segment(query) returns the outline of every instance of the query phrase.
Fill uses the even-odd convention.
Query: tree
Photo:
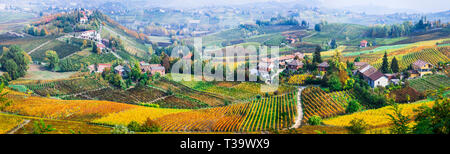
[[[363,107],[355,100],[351,100],[347,106],[346,109],[346,113],[353,113],[358,111]]]
[[[313,125],[320,125],[322,122],[322,120],[320,116],[315,115],[313,116],[308,119],[308,124]]]
[[[311,62],[316,63],[322,63],[321,54],[320,55],[321,50],[322,50],[320,46],[317,46],[314,53],[313,54],[313,61]]]
[[[27,59],[23,53],[24,51],[20,48],[17,46],[12,46],[9,50],[8,52],[3,52],[3,53],[0,59],[1,68],[7,72],[10,76],[12,80],[14,80],[25,75],[28,68],[28,64],[29,64]]]
[[[320,32],[322,29],[322,24],[318,23],[320,24],[315,24],[315,28],[314,26],[315,31]]]
[[[382,60],[382,65],[380,69],[382,70],[379,70],[383,73],[388,73],[389,71],[389,67],[387,53],[386,51],[385,53]]]
[[[97,49],[98,48],[96,44],[97,43],[93,43],[93,45],[92,52],[97,53],[98,52]]]
[[[151,44],[148,48],[148,54],[151,55],[155,52],[154,51],[152,46]]]
[[[398,73],[399,71],[399,65],[397,60],[396,57],[394,57],[391,62],[391,67],[390,67],[392,72],[394,73]]]
[[[83,40],[82,48],[85,48],[87,45],[87,40]]]
[[[160,57],[155,54],[152,54],[151,56],[150,63],[153,64],[161,64],[161,60]]]
[[[48,67],[54,71],[55,71],[55,70],[58,65],[59,61],[59,57],[57,53],[55,52],[57,51],[49,50],[45,52],[46,57],[45,60],[45,61],[49,63]]]
[[[329,79],[327,83],[330,89],[330,90],[334,91],[338,91],[342,89],[342,85],[338,76],[334,75],[332,75],[330,79]]]
[[[401,112],[401,108],[400,110],[399,105],[392,100],[391,101],[393,104],[391,110],[393,110],[393,114],[387,114],[389,117],[393,125],[392,126],[389,130],[390,130],[392,134],[407,134],[409,133],[411,129],[408,125],[411,119],[406,115],[403,115]]]
[[[413,128],[413,133],[416,134],[450,134],[450,98],[444,96],[445,89],[442,86],[437,92],[433,94],[436,98],[435,103],[432,108],[427,106],[423,106],[419,107],[420,108],[414,112],[418,112],[416,119],[417,124]]]
[[[350,132],[350,134],[364,134],[368,128],[368,124],[362,119],[354,119],[350,121],[350,126],[347,127],[347,128]]]
[[[5,96],[9,93],[7,92],[3,92],[5,86],[5,82],[2,82],[0,85],[0,110],[2,110],[6,107],[8,107],[11,103],[11,101]]]
[[[334,49],[338,47],[337,43],[335,39],[333,39],[330,41],[330,45],[331,49]]]
[[[165,69],[165,72],[169,72],[170,68],[170,60],[168,55],[167,55],[163,52],[161,56],[163,57],[161,58],[163,63],[164,64],[162,64]]]
[[[42,119],[39,122],[35,121],[34,123],[33,130],[33,134],[45,134],[49,132],[57,130],[54,128],[52,128],[52,125],[46,125]]]

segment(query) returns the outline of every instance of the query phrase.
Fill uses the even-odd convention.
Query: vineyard
[[[302,91],[302,93],[301,97],[303,106],[304,116],[302,122],[307,122],[309,118],[315,115],[319,116],[323,118],[326,118],[339,115],[345,113],[345,109],[341,104],[336,101],[328,94],[324,91],[318,87],[309,87]]]
[[[403,70],[407,68],[411,64],[420,59],[421,60],[428,62],[436,66],[437,66],[438,62],[449,62],[450,58],[446,56],[450,51],[450,47],[439,47],[435,48],[428,48],[421,51],[417,52],[410,53],[405,55],[396,57],[399,61],[399,66],[400,70]],[[368,62],[377,68],[380,68],[382,63],[382,59],[380,56],[377,61]],[[389,62],[392,60],[393,56],[389,57],[388,56]]]
[[[118,102],[124,103],[135,104],[141,102],[149,102],[166,95],[164,92],[153,88],[147,87],[140,86],[125,90],[118,89],[108,88],[110,87],[91,91],[87,91],[74,96],[68,97],[63,98],[66,99],[70,99],[75,100],[73,99],[94,100],[102,100]]]
[[[106,83],[101,83],[100,81],[90,78],[73,78],[75,79],[65,80],[59,80],[46,82],[36,83],[26,84],[22,85],[25,86],[27,90],[28,89],[41,96],[46,96],[48,95],[53,96],[57,96],[73,94],[87,91],[101,88],[106,87],[109,85]],[[19,85],[14,85],[17,86],[21,86]]]
[[[39,97],[24,95],[26,94],[16,94],[19,92],[11,92],[13,93],[8,93],[7,98],[13,101],[10,106],[5,107],[3,111],[22,115],[33,116],[51,119],[73,119],[85,121],[91,119],[100,117],[108,115],[108,114],[122,111],[133,108],[138,107],[138,106],[120,103],[104,101],[82,100],[62,100]]]
[[[334,100],[339,103],[342,107],[346,107],[351,100],[355,100],[356,98],[350,90],[346,90],[348,91],[337,91],[329,93],[329,96]]]
[[[445,87],[443,88],[450,87],[450,82],[449,77],[442,75],[429,75],[431,76],[421,77],[423,78],[413,79],[409,80],[410,86],[418,91],[423,92],[424,92],[428,90],[436,90],[440,88],[440,86],[441,86]]]
[[[312,75],[302,74],[300,75],[294,75],[290,77],[288,83],[291,84],[302,85],[306,82],[305,81],[308,77],[312,77]]]
[[[2,113],[0,113],[0,134],[4,134],[18,125],[23,121],[23,118],[16,117],[7,115]]]
[[[130,122],[135,121],[141,124],[145,122],[147,118],[154,119],[167,115],[182,112],[186,112],[190,110],[182,109],[163,109],[159,108],[141,107],[137,107],[135,108],[120,112],[111,114],[109,115],[93,121],[95,123],[101,123],[111,125],[128,125]]]
[[[346,127],[344,126],[349,126],[350,121],[356,118],[359,119],[363,119],[371,128],[390,126],[391,122],[388,115],[386,114],[391,114],[394,112],[391,110],[392,106],[387,106],[382,108],[369,110],[364,111],[355,113],[349,115],[345,115],[333,118],[327,119],[326,119],[322,122],[326,125],[339,126]],[[407,104],[400,104],[399,107],[402,111],[402,114],[412,116],[416,115],[416,113],[412,110],[424,105],[431,107],[435,103],[431,101],[428,102],[426,102]]]
[[[261,131],[265,130],[285,128],[293,124],[296,113],[296,102],[295,93],[289,93],[289,94],[257,100],[247,103],[243,103],[235,104],[224,107],[220,107],[207,109],[195,110],[189,112],[185,112],[167,115],[155,120],[161,125],[163,131],[208,131],[227,132],[231,131],[235,132],[250,131]]]

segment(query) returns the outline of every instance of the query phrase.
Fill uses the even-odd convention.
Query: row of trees
[[[423,17],[415,24],[409,21],[406,21],[400,24],[384,25],[378,25],[372,26],[367,30],[366,35],[369,37],[376,38],[395,37],[399,37],[408,36],[414,32],[419,31],[425,31],[433,28],[437,28],[446,27],[446,24],[442,24],[440,20],[434,21],[427,21],[426,17]]]
[[[391,64],[389,65],[387,53],[386,51],[385,53],[382,60],[382,65],[380,69],[381,72],[384,73],[398,73],[400,71],[398,61],[395,56],[391,61]]]

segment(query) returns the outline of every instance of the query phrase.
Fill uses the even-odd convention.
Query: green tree
[[[320,55],[321,50],[322,50],[320,46],[317,46],[314,53],[313,54],[313,58],[312,62],[315,63],[321,63],[323,62],[321,58],[321,53]]]
[[[96,48],[98,48],[96,44],[97,43],[93,43],[92,51],[93,53],[97,53],[98,51],[98,49]]]
[[[347,127],[347,128],[350,132],[350,134],[364,134],[368,128],[368,124],[362,119],[355,119],[357,118],[350,120],[350,126]]]
[[[416,111],[418,114],[416,118],[417,125],[413,126],[413,133],[416,134],[450,134],[450,97],[444,97],[445,90],[442,86],[437,92],[433,94],[436,98],[435,103],[432,108],[426,106],[422,106]]]
[[[331,75],[330,79],[327,81],[328,87],[329,85],[330,90],[335,91],[343,90],[342,89],[342,83],[340,81],[339,77],[335,75]]]
[[[351,100],[348,104],[346,108],[346,113],[353,113],[358,111],[363,107],[355,100]]]
[[[28,68],[28,66],[27,59],[23,53],[24,51],[20,48],[17,46],[12,46],[9,50],[8,52],[3,52],[3,53],[0,59],[1,68],[10,75],[12,81],[13,80],[14,80],[25,75]]]
[[[392,100],[389,101],[392,103],[392,107],[391,110],[393,110],[393,114],[387,114],[389,117],[393,125],[392,126],[389,130],[390,130],[392,134],[406,134],[410,133],[411,128],[408,125],[411,119],[406,115],[404,115],[401,113],[401,109],[397,103],[396,103]]]
[[[46,58],[45,56],[45,61],[49,63],[48,67],[54,71],[55,71],[55,70],[59,63],[59,57],[57,53],[55,52],[57,51],[49,50],[45,52]]]
[[[388,61],[387,52],[385,52],[385,53],[382,60],[382,65],[380,69],[381,72],[384,73],[388,73],[389,71],[389,65]]]
[[[308,124],[313,125],[320,125],[322,122],[322,120],[320,116],[315,115],[313,116],[308,119]]]
[[[8,107],[11,103],[13,101],[11,101],[5,96],[9,93],[7,92],[3,92],[5,85],[5,84],[3,81],[0,85],[0,110],[2,110],[6,107]]]
[[[391,67],[390,67],[392,72],[394,73],[398,73],[399,72],[399,68],[398,59],[397,61],[396,57],[394,57],[391,62]]]
[[[314,26],[315,31],[320,32],[322,29],[322,24],[318,23],[320,24],[315,24],[315,28]]]
[[[35,121],[34,123],[33,130],[33,134],[45,134],[49,132],[57,130],[54,128],[52,128],[52,125],[46,125],[42,119],[39,122]]]

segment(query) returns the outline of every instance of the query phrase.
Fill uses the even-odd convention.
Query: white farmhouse
[[[389,80],[388,79],[384,74],[379,71],[378,71],[374,73],[369,76],[367,82],[368,80],[368,83],[372,88],[380,86],[383,87],[387,86],[389,84]]]

